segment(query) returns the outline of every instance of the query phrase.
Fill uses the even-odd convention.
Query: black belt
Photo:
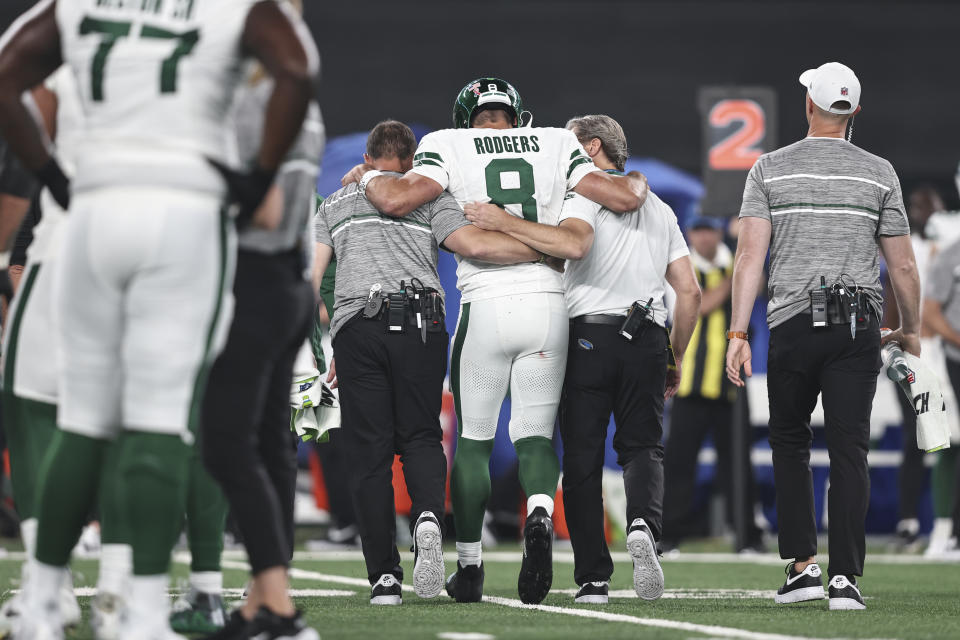
[[[590,314],[578,316],[572,319],[573,324],[587,324],[608,325],[620,327],[624,323],[625,317],[624,315],[603,314]]]

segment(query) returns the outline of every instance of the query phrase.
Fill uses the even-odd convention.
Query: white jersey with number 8
[[[598,170],[571,131],[565,129],[524,127],[509,129],[470,128],[442,130],[428,134],[421,141],[414,158],[413,172],[435,180],[451,193],[462,206],[468,202],[492,202],[501,206],[513,215],[548,225],[557,225],[566,191],[573,189],[586,174]],[[563,293],[561,276],[545,265],[536,263],[502,266],[458,258],[458,284],[464,302],[509,295],[540,292]]]
[[[58,2],[57,17],[64,58],[76,77],[84,112],[85,128],[78,150],[78,173],[73,187],[76,191],[120,184],[183,188],[218,194],[223,191],[223,181],[204,158],[227,160],[224,120],[244,70],[241,38],[249,9],[256,0],[74,0]]]

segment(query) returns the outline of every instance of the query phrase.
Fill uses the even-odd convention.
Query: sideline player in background
[[[4,428],[8,439],[12,484],[17,511],[21,521],[21,534],[27,558],[22,568],[22,585],[30,582],[37,537],[37,486],[41,463],[56,431],[58,393],[57,386],[57,330],[54,324],[55,287],[54,275],[59,257],[66,213],[44,188],[37,206],[41,209],[41,219],[34,229],[22,280],[10,308],[9,322],[5,328],[3,348],[3,373],[4,385],[3,406]],[[42,87],[35,88],[27,99],[32,101],[47,134],[56,144],[56,151],[69,175],[74,173],[82,115],[76,84],[69,67],[61,66]],[[61,588],[61,610],[64,627],[80,623],[80,609],[73,592],[72,580],[66,579]],[[5,602],[0,620],[0,634],[18,629],[23,604],[22,597],[18,595]]]
[[[451,480],[452,502],[457,535],[458,569],[448,582],[448,592],[460,602],[480,601],[483,585],[481,530],[490,489],[489,465],[501,404],[509,387],[512,405],[509,433],[518,455],[520,480],[527,497],[527,517],[518,592],[523,603],[540,603],[552,585],[552,516],[560,466],[551,441],[566,363],[568,323],[560,275],[545,264],[499,266],[462,258],[458,259],[458,288],[462,290],[461,311],[452,350],[450,375],[459,433]],[[381,212],[400,217],[448,189],[462,206],[468,202],[489,201],[505,207],[511,214],[555,227],[566,191],[573,190],[620,212],[636,209],[642,202],[646,187],[644,179],[607,176],[596,168],[571,132],[557,128],[519,128],[523,113],[521,97],[509,83],[495,78],[482,78],[468,83],[455,98],[453,120],[455,128],[430,133],[421,140],[412,170],[402,177],[384,176],[367,165],[353,169],[347,180],[361,176],[360,189]]]
[[[102,511],[114,513],[117,528],[133,548],[133,576],[119,636],[127,640],[163,640],[175,637],[168,624],[167,572],[184,505],[187,463],[208,364],[220,347],[230,310],[226,287],[232,282],[233,234],[222,207],[226,185],[209,160],[227,161],[222,115],[232,97],[245,57],[258,57],[277,79],[257,168],[245,183],[240,215],[247,216],[260,204],[306,113],[317,65],[312,45],[292,17],[273,2],[102,3],[95,0],[60,2],[45,0],[21,17],[4,38],[0,52],[0,129],[27,168],[35,171],[63,207],[69,206],[70,186],[19,98],[23,91],[38,84],[66,61],[79,82],[85,118],[83,138],[78,151],[75,196],[64,236],[64,250],[56,275],[60,284],[55,314],[70,321],[58,323],[61,357],[58,387],[61,394],[58,429],[40,472],[37,560],[24,600],[24,622],[18,638],[37,640],[63,638],[57,597],[72,548],[103,482]]]

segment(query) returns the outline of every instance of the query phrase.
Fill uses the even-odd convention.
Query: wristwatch
[[[744,340],[748,340],[748,336],[747,332],[741,331],[727,331],[727,339],[730,340],[735,338]]]

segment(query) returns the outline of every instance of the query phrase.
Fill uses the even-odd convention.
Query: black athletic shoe
[[[209,635],[204,636],[203,640],[250,640],[254,629],[252,621],[248,621],[242,617],[239,610],[234,610],[228,617],[224,626],[217,631]]]
[[[609,600],[609,584],[605,581],[598,581],[594,582],[588,582],[581,586],[575,596],[575,603],[580,604],[607,604]]]
[[[392,574],[383,574],[371,589],[370,604],[375,605],[398,605],[402,604],[402,589],[400,581]]]
[[[838,575],[832,578],[829,583],[829,610],[862,610],[866,608],[855,578],[849,580],[846,576]]]
[[[482,598],[485,572],[483,564],[462,566],[458,561],[457,571],[449,576],[446,582],[446,593],[458,603],[480,602]]]
[[[524,604],[538,604],[543,601],[551,588],[553,575],[552,564],[553,523],[551,518],[543,507],[537,507],[527,518],[524,528],[523,557],[518,582],[518,595]]]
[[[302,612],[298,610],[290,617],[280,616],[262,605],[251,624],[251,631],[250,640],[320,640],[320,635],[316,630],[308,627],[302,616]]]
[[[785,570],[787,577],[785,582],[775,595],[775,603],[784,604],[823,599],[824,594],[820,567],[815,563],[811,563],[800,572],[794,570],[794,563],[789,563]]]

